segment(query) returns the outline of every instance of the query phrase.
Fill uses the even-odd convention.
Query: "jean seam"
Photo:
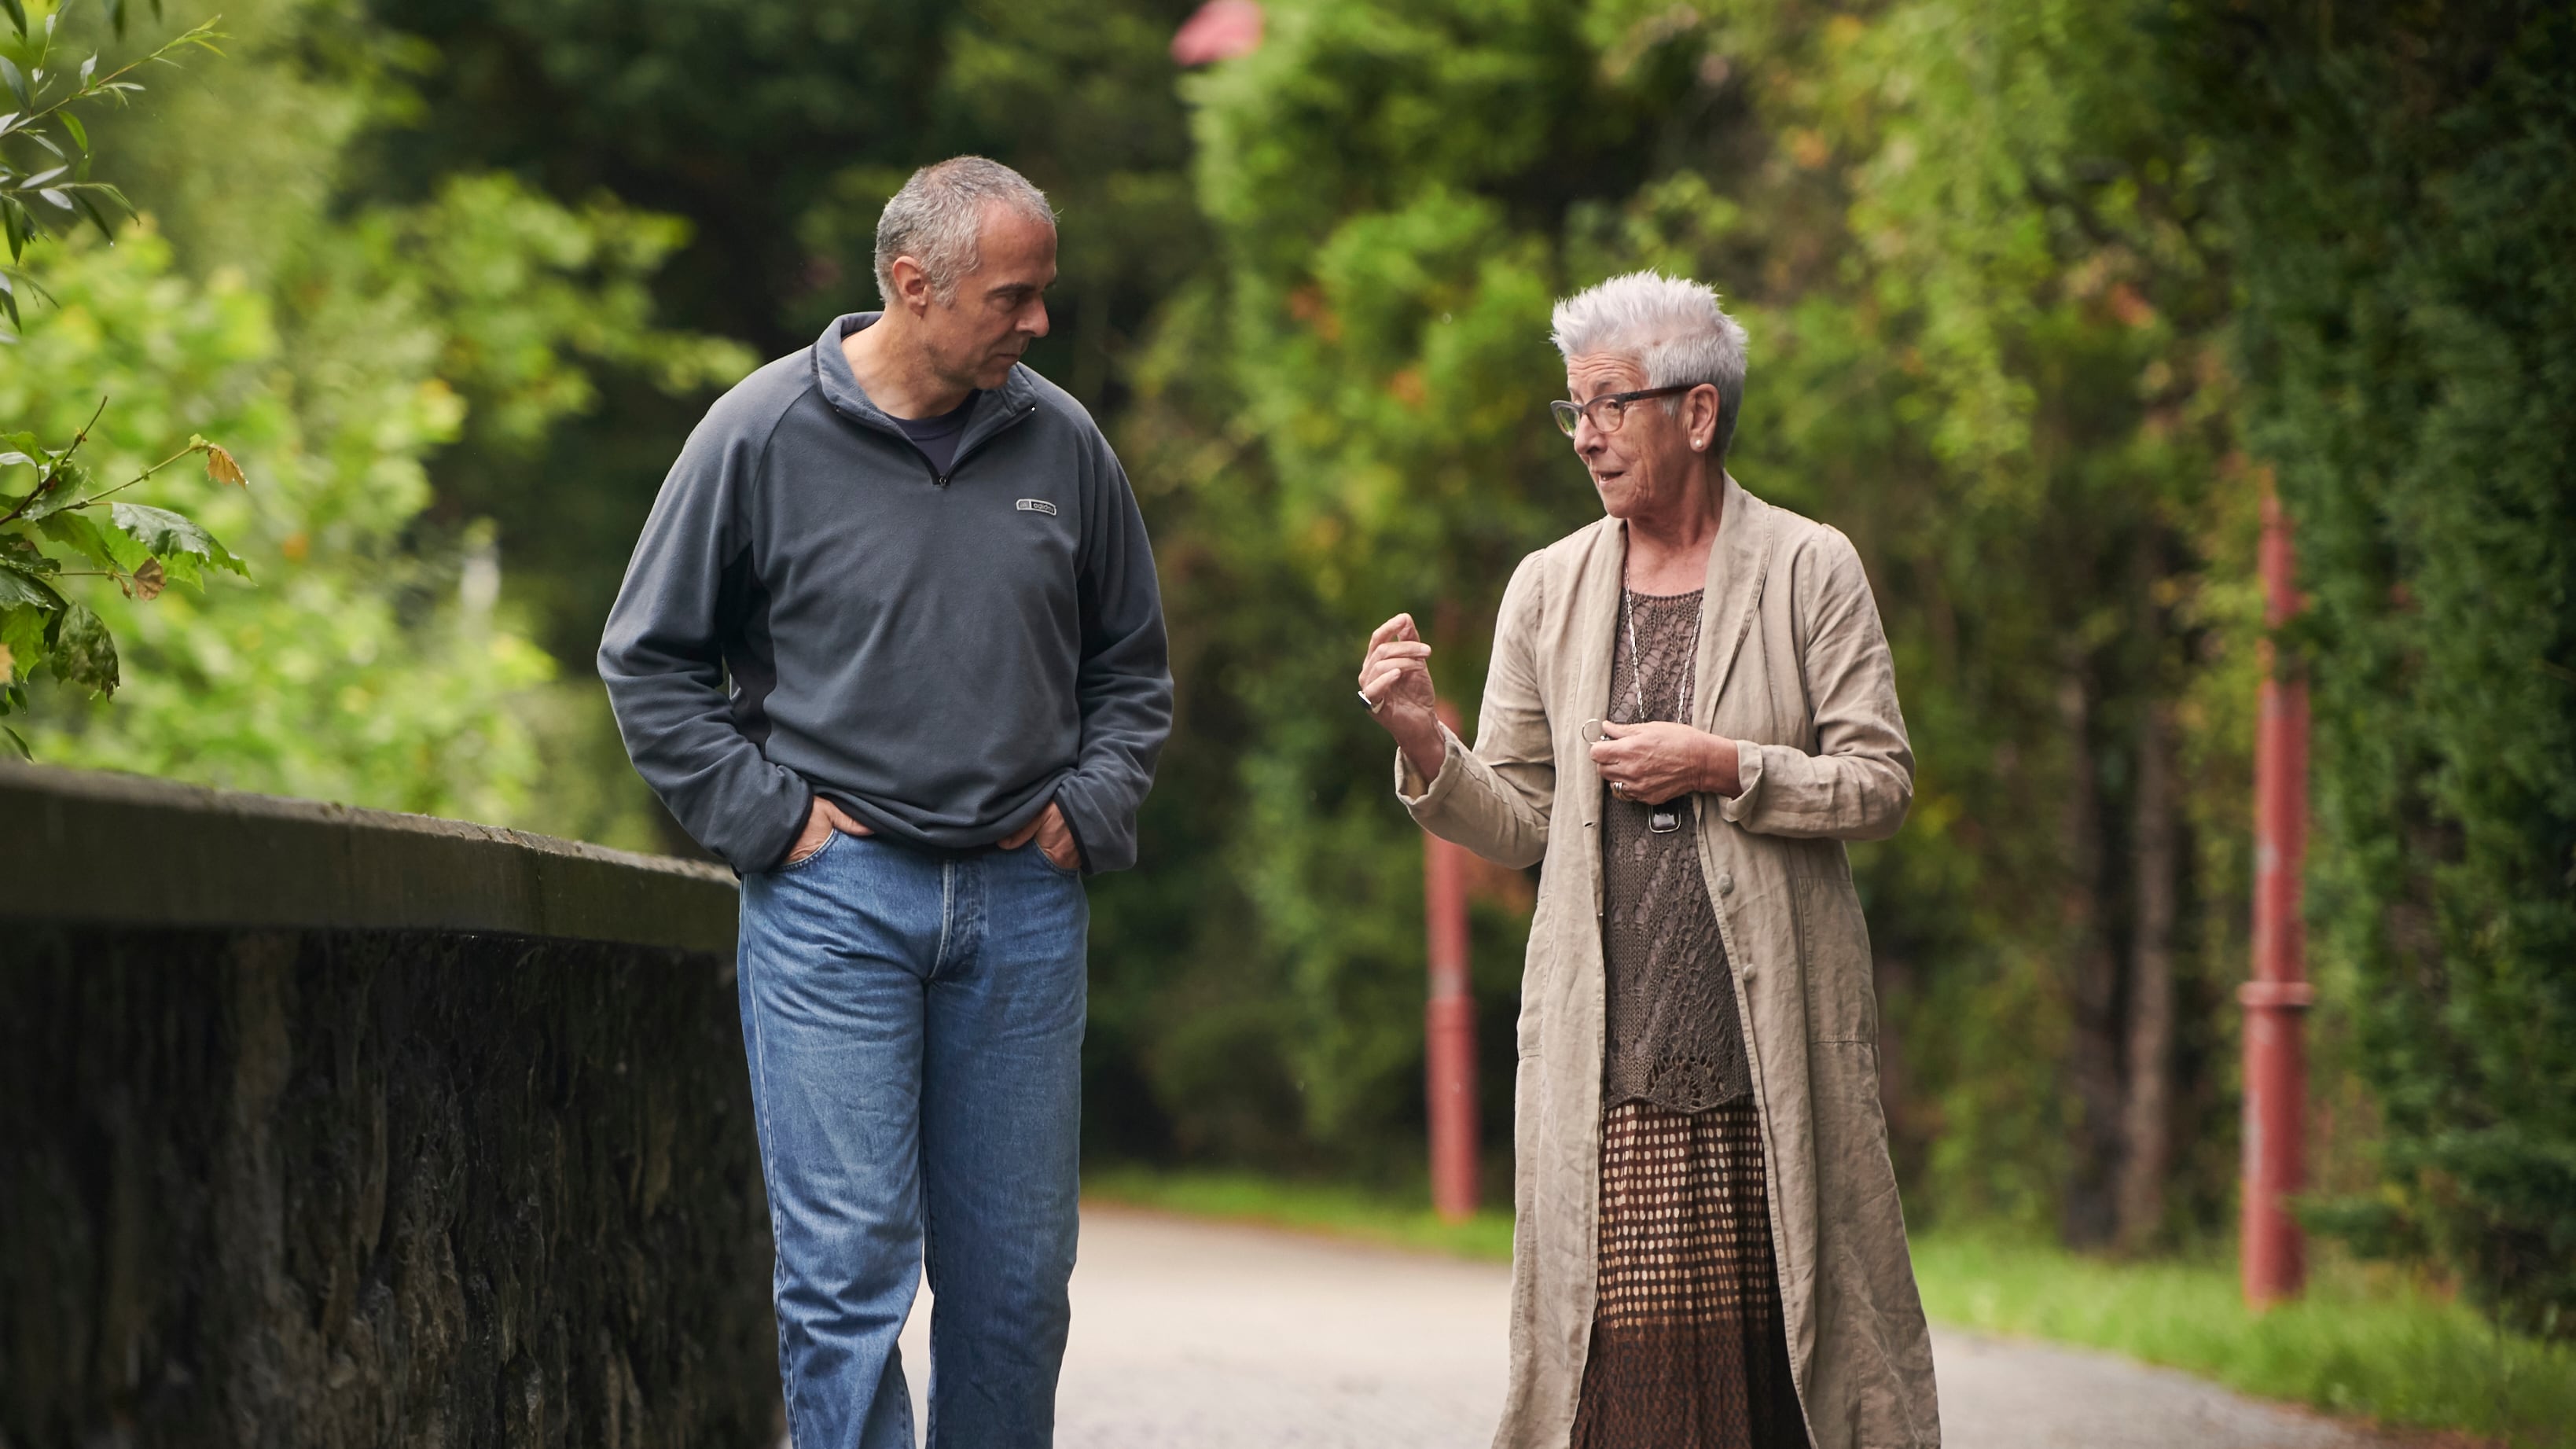
[[[759,1079],[754,1101],[764,1143],[777,1141],[771,1122],[763,1011],[756,988],[752,993],[753,1068]],[[775,1179],[768,1150],[761,1153],[764,1193],[773,1236],[773,1302],[777,1298],[785,1276],[784,1243]],[[783,1396],[791,1449],[796,1440],[799,1415],[798,1374],[794,1357],[785,1351],[786,1324],[782,1314],[780,1323]]]
[[[935,1422],[936,1404],[929,1397],[935,1390],[936,1331],[940,1312],[935,1300],[937,1289],[938,1236],[927,1158],[927,1132],[922,1137],[921,1191],[920,1210],[923,1229],[923,1262],[925,1282],[930,1284],[934,1297],[931,1326],[932,1332],[927,1336],[933,1362],[923,1365],[923,1371],[930,1376],[926,1381],[925,1400],[931,1402],[932,1417]],[[904,1408],[909,1412],[909,1395]]]
[[[952,862],[941,862],[941,880],[940,935],[929,969],[929,977],[934,980],[947,962],[954,902],[956,864]]]

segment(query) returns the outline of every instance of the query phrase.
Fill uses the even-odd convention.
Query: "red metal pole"
[[[2254,976],[2237,993],[2247,1011],[2241,1245],[2242,1292],[2251,1307],[2299,1296],[2304,1284],[2304,1240],[2287,1204],[2304,1186],[2305,1074],[2303,1024],[2314,993],[2304,976],[2303,867],[2307,809],[2309,710],[2306,680],[2295,663],[2284,665],[2268,635],[2298,614],[2292,530],[2276,496],[2267,488],[2263,501],[2260,558],[2267,636],[2259,646],[2262,675],[2256,749],[2256,876],[2253,921]]]
[[[1424,857],[1428,956],[1428,999],[1426,1009],[1426,1074],[1432,1189],[1435,1210],[1446,1220],[1461,1221],[1475,1213],[1478,1202],[1478,1159],[1473,1000],[1470,989],[1466,892],[1468,862],[1464,848],[1426,832]],[[1453,731],[1459,727],[1456,712],[1445,700],[1439,706],[1441,718]]]

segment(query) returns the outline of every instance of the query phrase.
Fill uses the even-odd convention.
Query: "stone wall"
[[[0,773],[0,994],[0,1445],[15,1449],[101,1445],[751,1446],[776,1440],[775,1349],[767,1301],[769,1249],[728,955],[734,914],[731,878],[709,869],[442,822],[189,790],[148,782],[10,766]]]

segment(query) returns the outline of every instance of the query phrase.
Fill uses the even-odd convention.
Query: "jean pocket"
[[[1062,879],[1081,880],[1082,873],[1079,867],[1069,868],[1057,864],[1036,841],[1032,840],[1021,848],[1036,858],[1045,871]]]
[[[801,871],[811,866],[833,850],[844,837],[844,833],[836,828],[828,833],[826,840],[811,853],[800,858],[792,858],[783,862],[771,873],[775,875],[785,875]]]

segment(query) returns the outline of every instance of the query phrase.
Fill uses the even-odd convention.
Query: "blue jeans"
[[[1077,1237],[1079,1057],[1086,1007],[1087,900],[1079,876],[1053,866],[1035,846],[947,858],[881,839],[834,834],[815,857],[743,880],[738,985],[776,1253],[775,1298],[788,1425],[794,1449],[912,1449],[912,1412],[897,1345],[925,1265],[933,1294],[928,1442],[933,1449],[1007,1449],[1050,1444]]]

